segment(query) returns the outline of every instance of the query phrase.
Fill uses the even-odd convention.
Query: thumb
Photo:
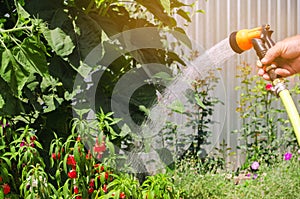
[[[261,61],[263,64],[269,64],[274,61],[277,57],[281,56],[282,50],[282,46],[281,42],[276,43],[273,47],[272,47],[268,50],[265,56]]]

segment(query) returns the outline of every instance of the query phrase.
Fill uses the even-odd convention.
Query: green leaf
[[[4,160],[9,167],[10,169],[11,167],[11,163],[10,159],[3,156],[2,155],[1,159]]]
[[[169,81],[173,80],[172,76],[168,73],[166,72],[162,72],[164,71],[160,72],[159,72],[154,75],[153,78],[161,79]]]
[[[139,110],[143,112],[148,116],[150,112],[150,110],[143,105],[139,105]]]
[[[170,3],[171,5],[170,0],[160,0],[162,7],[163,5],[164,10],[166,10],[166,12],[170,15],[171,10],[170,9]]]
[[[46,29],[45,29],[43,33],[45,38],[46,39],[48,43],[58,56],[65,57],[71,54],[73,51],[75,47],[70,36],[65,33],[61,28],[58,27],[52,30]]]
[[[177,14],[184,18],[186,21],[191,22],[191,19],[187,13],[188,12],[183,11],[185,10],[179,9],[177,12]]]
[[[48,95],[43,95],[43,99],[45,103],[46,107],[45,106],[44,111],[45,113],[53,111],[63,102],[63,98],[59,98],[56,94],[50,94]]]
[[[197,105],[198,105],[203,109],[207,109],[207,108],[203,103],[197,94],[195,94],[195,98]]]
[[[184,106],[182,102],[178,100],[176,100],[167,107],[174,111],[180,113],[184,113],[185,109],[184,110]]]
[[[4,194],[2,186],[0,189],[0,199],[4,199]]]
[[[19,2],[16,3],[16,8],[19,16],[20,16],[24,19],[28,19],[30,16],[30,14],[23,8]]]
[[[34,141],[34,145],[35,144],[37,148],[42,149],[43,149],[42,145],[40,145],[42,144],[36,141]]]
[[[110,154],[113,155],[115,154],[115,148],[112,142],[110,142],[108,136],[106,139],[106,145],[109,150]]]
[[[20,66],[16,61],[10,49],[5,49],[2,54],[1,61],[0,75],[3,79],[4,81],[8,83],[13,94],[19,97],[21,95],[21,91],[23,88],[29,77],[29,73],[23,70]]]
[[[15,59],[22,67],[25,70],[29,73],[37,73],[41,75],[41,76],[45,76],[48,72],[47,63],[46,57],[44,52],[44,48],[43,44],[38,42],[35,37],[29,37],[25,39],[24,39],[21,45],[21,47],[15,47],[13,50],[13,54]]]
[[[176,27],[172,33],[175,38],[179,40],[177,41],[179,41],[185,45],[189,48],[192,49],[192,43],[190,39],[187,35],[184,29],[177,27]],[[178,56],[177,53],[176,56]],[[180,61],[179,63],[181,63]],[[185,65],[184,63],[183,65]]]
[[[205,14],[205,10],[201,9],[200,9],[195,12],[200,13],[201,13]]]
[[[77,144],[80,142],[76,141],[75,143],[73,152],[75,161],[77,162],[75,163],[80,163],[81,158],[80,157],[79,145]]]
[[[5,102],[1,94],[0,95],[0,109],[2,109],[5,104]]]
[[[65,183],[63,187],[63,195],[67,198],[68,195],[69,197],[69,189],[68,182],[69,184],[68,180],[69,182],[69,178]]]

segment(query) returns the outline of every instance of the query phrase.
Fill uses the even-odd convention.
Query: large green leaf
[[[6,114],[10,115],[14,115],[18,113],[19,113],[20,109],[21,103],[18,103],[18,99],[15,98],[12,93],[10,89],[7,89],[8,85],[1,77],[0,80],[0,88],[1,92],[0,97],[0,115],[6,115]]]
[[[0,75],[10,88],[10,90],[18,97],[21,95],[21,91],[27,81],[29,77],[29,73],[21,68],[19,64],[16,61],[10,49],[5,49],[2,54],[1,58],[1,62]]]
[[[36,73],[41,74],[39,75],[43,76],[47,75],[48,71],[47,62],[45,54],[45,48],[42,44],[42,43],[38,42],[35,37],[28,37],[22,42],[21,46],[18,46],[14,47],[13,52],[12,52],[14,56],[15,59],[22,68],[24,70],[31,74]]]
[[[51,30],[46,28],[43,33],[48,43],[58,56],[65,57],[71,54],[73,51],[75,47],[70,36],[65,33],[61,28],[57,27],[55,29]]]

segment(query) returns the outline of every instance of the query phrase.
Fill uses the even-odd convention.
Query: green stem
[[[32,29],[33,26],[25,26],[27,27],[22,27],[9,29],[4,30],[6,29],[0,29],[0,33],[6,33],[18,31],[23,30],[28,30]]]

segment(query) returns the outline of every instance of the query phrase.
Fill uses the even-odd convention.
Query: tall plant
[[[243,63],[241,66],[237,66],[240,72],[236,77],[240,80],[240,86],[236,87],[240,94],[238,105],[236,110],[240,115],[242,127],[234,132],[241,134],[241,144],[237,147],[246,153],[246,161],[244,167],[248,168],[252,161],[256,161],[265,162],[269,164],[273,163],[280,154],[280,148],[295,145],[295,140],[293,135],[293,131],[285,115],[284,117],[285,112],[272,90],[272,85],[266,82],[261,78],[251,73],[252,69],[247,63]]]

